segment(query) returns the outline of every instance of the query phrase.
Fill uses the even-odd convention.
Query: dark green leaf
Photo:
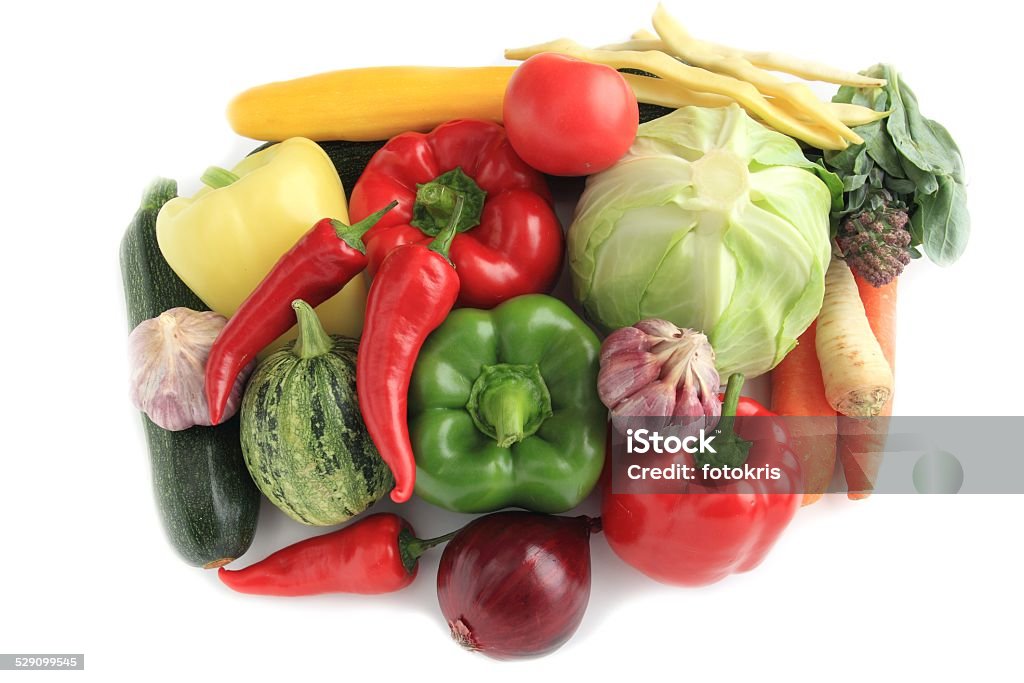
[[[858,88],[851,86],[844,86],[846,85],[840,87],[832,98],[832,102],[850,104]]]
[[[912,238],[911,243],[912,246],[917,246],[922,244],[923,240],[923,229],[921,223],[923,219],[922,213],[918,208],[912,212],[908,226]]]
[[[959,161],[959,153],[955,146],[950,150],[942,139],[938,138],[928,120],[921,116],[916,97],[911,89],[900,80],[895,70],[891,70],[891,80],[888,86],[894,103],[893,111],[886,121],[886,127],[897,150],[909,161],[918,168],[928,173],[954,175]]]
[[[860,210],[863,206],[868,194],[868,186],[861,186],[847,194],[845,206],[840,215],[846,215],[854,213]]]
[[[867,156],[865,147],[862,145],[851,145],[843,150],[826,150],[823,157],[828,167],[833,169],[841,175],[863,172],[857,169],[858,163],[863,163]]]
[[[958,147],[946,128],[936,121],[930,120],[926,120],[934,136],[944,147],[949,155],[951,164],[953,168],[950,174],[958,183],[965,183],[963,160]]]
[[[876,189],[882,189],[886,175],[882,169],[876,166],[872,166],[868,173],[869,182],[872,187]]]
[[[929,195],[935,193],[938,189],[938,182],[935,175],[922,170],[916,166],[904,156],[901,160],[903,169],[906,177],[914,183],[917,195]]]
[[[847,192],[857,189],[863,186],[867,179],[867,175],[862,174],[860,175],[848,175],[843,178],[843,189]]]
[[[903,177],[899,154],[883,124],[883,120],[865,126],[857,127],[857,133],[865,140],[864,145],[869,156],[887,173],[894,176]]]
[[[872,211],[876,212],[883,208],[885,203],[883,195],[880,193],[871,192],[867,201],[867,208]]]
[[[832,198],[832,211],[837,211],[842,209],[843,205],[843,182],[838,175],[828,170],[823,163],[812,163],[809,168],[824,182],[829,191]]]
[[[860,145],[861,149],[861,153],[856,158],[853,169],[855,174],[867,174],[877,170],[873,161],[868,154],[864,145]]]
[[[916,187],[913,182],[904,178],[899,178],[887,175],[883,184],[885,188],[898,195],[912,195],[915,191]]]
[[[919,227],[925,252],[934,263],[944,266],[954,263],[964,251],[969,237],[970,225],[966,204],[966,193],[963,185],[950,176],[939,176],[938,181],[939,188],[936,193],[917,197],[918,210],[914,217],[919,220]]]

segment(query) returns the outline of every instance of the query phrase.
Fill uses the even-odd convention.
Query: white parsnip
[[[825,291],[823,305],[817,320],[816,349],[821,367],[826,396],[830,405],[841,414],[852,417],[873,417],[878,416],[892,395],[894,384],[892,371],[870,326],[853,275],[844,260],[833,256],[825,277]]]

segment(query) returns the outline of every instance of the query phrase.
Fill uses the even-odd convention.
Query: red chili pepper
[[[366,235],[369,274],[374,277],[388,253],[398,245],[416,242],[425,244],[447,226],[453,206],[452,193],[437,192],[437,188],[446,188],[464,194],[466,203],[450,253],[462,284],[458,302],[463,306],[490,308],[514,296],[548,291],[560,272],[564,239],[544,177],[521,160],[509,144],[502,126],[492,122],[460,119],[442,124],[428,134],[409,132],[394,137],[373,156],[353,190],[349,211],[353,221],[366,215],[375,207],[396,198],[399,206]]]
[[[733,375],[729,381],[715,443],[716,454],[708,454],[706,462],[714,467],[777,467],[782,477],[778,480],[745,478],[741,480],[685,482],[685,493],[611,493],[611,477],[606,478],[606,494],[603,501],[602,518],[608,543],[623,560],[655,579],[670,584],[694,586],[716,582],[731,573],[747,571],[758,566],[791,520],[802,502],[800,461],[789,447],[789,435],[774,414],[752,399],[740,399],[743,375]],[[698,470],[702,465],[702,455],[696,455]]]
[[[282,257],[236,311],[212,345],[205,369],[205,391],[212,424],[219,424],[238,373],[262,350],[296,323],[291,302],[301,298],[314,307],[338,293],[356,275],[363,271],[367,264],[366,249],[361,237],[398,203],[392,201],[388,206],[349,226],[329,218],[321,219]]]
[[[455,303],[459,293],[460,278],[447,256],[465,203],[464,196],[457,194],[449,225],[430,244],[410,243],[394,249],[383,262],[368,292],[365,324],[357,359],[357,391],[359,406],[369,433],[381,456],[393,473],[396,484],[390,495],[395,502],[404,502],[411,497],[415,485],[416,467],[407,425],[407,398],[413,368],[426,337],[443,322]]]
[[[240,570],[219,569],[218,576],[223,583],[235,591],[252,594],[283,596],[296,596],[332,593],[378,594],[396,591],[409,585],[418,572],[418,559],[426,550],[451,538],[455,532],[433,539],[425,540],[417,539],[410,524],[401,517],[386,512],[369,516],[337,531],[301,541],[278,551],[263,560]]]

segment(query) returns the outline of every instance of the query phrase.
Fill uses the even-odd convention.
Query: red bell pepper
[[[687,586],[711,584],[732,573],[752,570],[761,562],[792,519],[801,502],[801,476],[799,458],[790,450],[788,434],[779,419],[754,400],[740,397],[743,375],[733,375],[729,381],[715,443],[717,454],[707,456],[713,467],[778,467],[781,479],[701,480],[681,482],[684,493],[612,493],[610,476],[606,480],[602,516],[605,533],[611,547],[623,560],[659,582]],[[699,470],[703,465],[700,453],[695,458]]]
[[[368,272],[373,277],[388,253],[399,245],[413,242],[427,244],[449,224],[455,193],[465,196],[465,209],[449,254],[462,282],[458,305],[489,309],[508,299],[523,294],[545,292],[554,284],[561,267],[564,239],[544,177],[521,160],[512,149],[500,124],[474,120],[456,120],[441,125],[429,134],[410,132],[396,136],[374,155],[354,187],[350,203],[350,218],[357,222],[394,198],[399,204],[363,237],[367,246]]]

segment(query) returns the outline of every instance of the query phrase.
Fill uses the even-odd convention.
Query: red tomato
[[[638,126],[638,105],[632,90],[619,73],[612,68],[553,53],[542,53],[529,58],[515,70],[508,84],[503,105],[504,123],[510,143],[521,158],[536,169],[552,175],[567,176],[589,175],[606,169],[623,156],[635,138]]]

